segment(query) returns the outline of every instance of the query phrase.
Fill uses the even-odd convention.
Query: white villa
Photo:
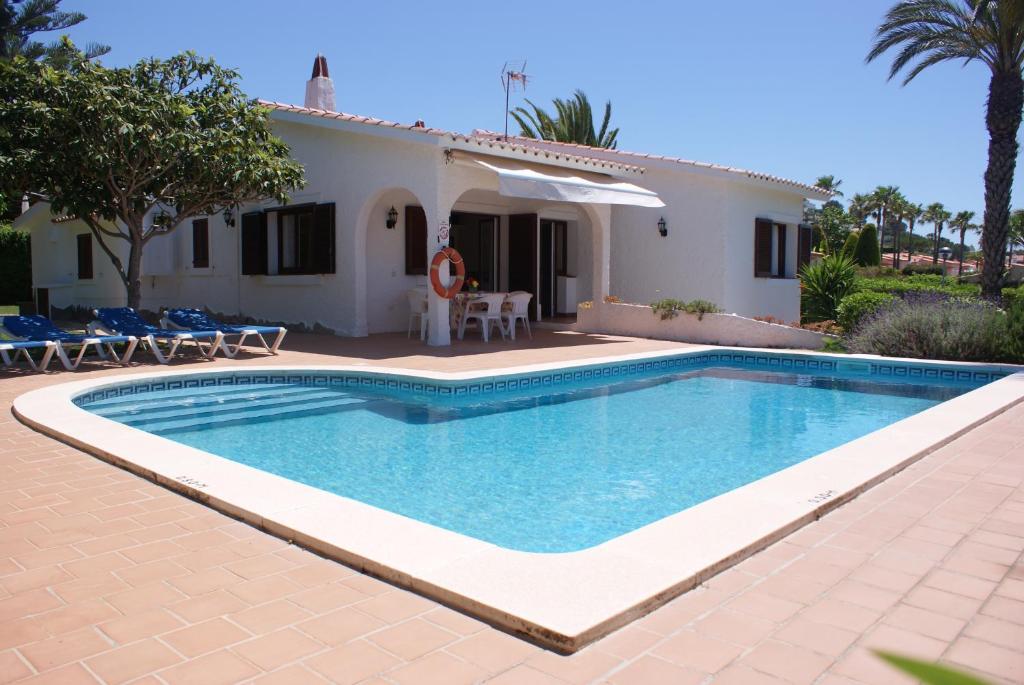
[[[283,207],[269,201],[231,213],[197,217],[174,232],[151,240],[144,255],[142,308],[155,311],[166,306],[203,306],[219,314],[322,328],[347,337],[407,329],[407,290],[426,284],[430,259],[444,243],[457,248],[482,290],[533,292],[533,319],[541,320],[576,311],[578,302],[613,296],[641,304],[665,297],[711,300],[729,313],[799,320],[798,267],[810,258],[811,229],[800,226],[804,199],[828,200],[829,194],[816,187],[764,174],[674,158],[539,141],[478,130],[466,135],[415,124],[407,125],[337,112],[325,59],[318,56],[303,106],[268,102],[275,130],[305,169],[308,184]],[[124,305],[123,285],[81,221],[53,216],[45,203],[37,203],[14,223],[32,234],[33,284],[40,313],[56,308]],[[429,343],[449,344],[448,303],[428,288]]]

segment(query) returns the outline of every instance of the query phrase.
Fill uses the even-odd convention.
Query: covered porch
[[[433,189],[392,188],[377,195],[364,213],[365,260],[361,260],[367,271],[359,313],[367,334],[405,331],[409,323],[408,291],[416,289],[427,292],[428,343],[433,346],[449,346],[454,336],[451,327],[451,301],[439,296],[429,285],[431,259],[446,244],[456,249],[464,260],[467,278],[478,282],[480,292],[501,293],[520,291],[532,294],[528,315],[532,322],[564,321],[574,316],[579,302],[603,299],[609,292],[611,204],[664,207],[657,195],[621,177],[640,179],[642,169],[616,165],[616,176],[585,169],[590,163],[560,156],[559,165],[447,149]],[[440,282],[451,282],[447,262],[440,267]]]

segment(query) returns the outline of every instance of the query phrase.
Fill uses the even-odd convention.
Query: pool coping
[[[471,614],[558,652],[570,653],[637,618],[820,516],[1024,399],[1024,371],[1020,367],[712,346],[694,347],[590,359],[453,373],[361,365],[230,366],[219,369],[184,368],[61,383],[24,394],[14,400],[14,414],[28,426],[300,545]],[[596,546],[576,552],[534,553],[510,550],[281,477],[114,422],[81,409],[71,399],[90,390],[151,379],[195,375],[310,371],[318,373],[354,372],[454,382],[735,350],[776,357],[826,358],[842,362],[1010,371],[1008,376],[775,473]]]

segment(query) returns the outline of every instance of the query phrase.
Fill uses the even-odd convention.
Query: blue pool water
[[[444,398],[415,393],[287,382],[156,391],[83,403],[87,410],[120,422],[303,483],[508,548],[537,552],[568,552],[593,546],[753,481],[928,408],[979,385],[877,380],[714,367],[561,385],[539,391]]]

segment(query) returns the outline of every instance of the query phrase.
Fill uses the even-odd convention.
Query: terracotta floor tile
[[[10,594],[15,594],[34,589],[49,587],[70,579],[73,577],[57,565],[36,568],[4,576],[0,580],[0,586]]]
[[[691,630],[684,630],[657,646],[651,653],[681,666],[711,674],[718,672],[738,657],[744,652],[744,648],[724,641],[703,635]]]
[[[132,589],[107,596],[106,599],[110,604],[123,613],[131,613],[161,606],[165,607],[184,599],[185,595],[161,582],[157,582],[141,586]]]
[[[84,658],[110,649],[110,644],[91,628],[86,628],[53,638],[22,646],[18,649],[37,671],[45,671],[77,661]]]
[[[607,682],[617,685],[696,685],[703,682],[706,677],[703,673],[688,670],[664,660],[649,656],[644,656],[632,662],[609,676]]]
[[[184,623],[167,610],[162,608],[154,608],[134,613],[101,623],[97,627],[113,641],[120,644],[127,644],[145,638],[151,637],[182,628]]]
[[[385,671],[399,663],[396,658],[365,641],[360,640],[336,647],[305,660],[305,665],[313,669],[332,682],[344,685],[355,683]]]
[[[848,602],[828,598],[822,600],[807,608],[801,615],[808,620],[854,631],[863,631],[876,622],[883,614]]]
[[[982,606],[981,613],[1019,624],[1024,624],[1024,602],[998,596],[993,596]]]
[[[227,588],[227,591],[244,601],[251,604],[258,604],[288,596],[302,589],[298,584],[282,576],[272,576],[239,583]]]
[[[181,629],[162,635],[162,639],[178,651],[188,657],[193,657],[246,640],[251,637],[249,633],[222,618],[214,618],[208,621]]]
[[[258,674],[257,669],[239,657],[227,651],[223,650],[194,659],[160,672],[159,676],[171,685],[226,685],[241,682]]]
[[[754,646],[778,627],[772,622],[723,609],[714,612],[696,624],[696,630],[701,634],[743,646]]]
[[[135,588],[152,582],[170,580],[187,574],[188,570],[170,561],[164,559],[119,569],[114,574]]]
[[[972,638],[962,638],[957,640],[946,654],[944,660],[960,665],[965,666],[974,671],[994,675],[1014,683],[1024,682],[1024,655],[1019,648],[1011,650]]]
[[[976,617],[969,623],[964,632],[965,635],[997,645],[1011,649],[1024,650],[1024,625],[1023,625],[981,615]],[[1020,616],[1023,621],[1024,616]]]
[[[887,615],[884,622],[889,625],[901,628],[927,636],[949,641],[956,637],[966,625],[965,621],[915,607],[901,604],[894,611]]]
[[[151,638],[103,653],[86,661],[89,668],[111,685],[117,685],[170,666],[181,661],[181,657],[164,645]]]
[[[298,628],[321,642],[330,645],[338,645],[383,628],[388,624],[381,620],[350,607],[346,607],[320,617],[314,618],[297,624]]]
[[[416,618],[376,632],[367,637],[370,641],[409,662],[456,640],[459,636],[422,619]]]
[[[204,595],[170,604],[165,607],[189,622],[196,623],[218,616],[236,613],[248,608],[250,606],[227,591],[216,591]]]
[[[358,604],[359,610],[372,615],[384,621],[392,623],[404,620],[426,612],[433,608],[434,604],[429,600],[406,591],[398,590],[393,592],[375,596]]]
[[[548,651],[540,651],[525,662],[525,666],[543,673],[562,682],[582,685],[596,681],[604,674],[612,671],[624,662],[620,659],[592,647],[568,656],[564,656]]]
[[[931,661],[938,661],[948,643],[918,633],[884,624],[880,624],[872,629],[861,641],[860,646],[876,650],[882,650],[908,656]]]
[[[262,555],[234,561],[224,565],[224,569],[236,575],[246,579],[253,579],[268,575],[279,573],[294,568],[293,563],[274,555]]]
[[[832,661],[829,657],[806,651],[782,642],[768,640],[758,645],[749,653],[743,656],[740,662],[758,671],[795,683],[811,683],[828,668]]]
[[[944,615],[965,619],[969,619],[977,613],[983,601],[925,586],[919,586],[906,595],[902,600],[906,604]]]
[[[37,614],[62,606],[64,602],[43,589],[36,589],[19,594],[0,601],[0,624],[16,619]]]
[[[75,663],[58,669],[53,670],[19,681],[19,685],[97,685],[98,681],[80,664]]]
[[[337,608],[354,604],[368,599],[368,596],[348,586],[338,583],[319,586],[297,592],[288,597],[291,602],[311,611],[322,613]]]
[[[0,683],[10,683],[30,676],[33,672],[18,655],[15,651],[9,650],[4,652],[0,652]]]
[[[266,633],[306,620],[312,616],[311,612],[297,606],[286,600],[276,600],[265,604],[235,613],[230,616],[231,620],[254,634]]]
[[[490,630],[473,635],[447,647],[446,651],[492,672],[497,672],[520,662],[539,651],[539,648],[500,632]]]
[[[50,634],[39,621],[32,617],[27,618],[9,619],[0,621],[0,650],[4,650],[9,648],[32,643],[49,638]]]
[[[259,677],[252,681],[257,685],[297,685],[328,683],[320,675],[300,665],[291,665]],[[360,685],[375,685],[370,681],[365,681]],[[381,681],[380,685],[389,685]]]
[[[752,669],[748,666],[741,664],[737,664],[726,669],[719,674],[713,682],[717,685],[785,685],[789,682],[768,674]]]
[[[387,673],[388,680],[403,685],[467,685],[474,683],[481,682],[486,675],[485,671],[474,665],[461,660],[443,652],[438,652],[429,655],[410,664],[405,665]]]
[[[212,568],[199,571],[194,571],[169,579],[170,584],[187,595],[194,597],[232,586],[240,582],[240,577],[223,568]]]
[[[444,606],[440,606],[420,616],[422,618],[457,634],[465,636],[478,632],[486,628],[487,624],[464,614]]]
[[[744,593],[727,604],[728,608],[738,612],[777,623],[781,623],[795,614],[800,610],[804,608],[804,604],[779,598],[767,593],[754,589]]]
[[[256,639],[236,645],[231,649],[237,654],[243,657],[265,671],[269,671],[294,662],[324,649],[322,644],[293,629],[283,629]]]
[[[593,648],[623,659],[631,659],[643,653],[655,644],[664,639],[662,636],[644,629],[636,624],[627,626],[595,643]]]
[[[843,581],[828,592],[828,597],[876,611],[885,611],[896,603],[903,596],[899,592],[888,590],[864,583],[857,580],[848,579]]]

